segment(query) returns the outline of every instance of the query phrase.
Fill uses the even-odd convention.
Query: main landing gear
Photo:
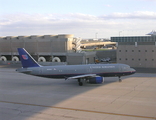
[[[83,81],[82,83],[81,79],[78,79],[79,86],[83,86]]]

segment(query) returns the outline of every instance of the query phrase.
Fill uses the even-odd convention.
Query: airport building
[[[18,55],[17,48],[24,48],[39,62],[63,62],[66,64],[83,64],[94,63],[95,59],[95,53],[83,53],[81,52],[80,43],[81,39],[79,38],[74,37],[74,35],[70,34],[61,34],[57,35],[48,35],[38,36],[34,35],[28,36],[14,36],[0,37],[0,61],[19,61],[19,57]]]
[[[151,36],[134,36],[116,37],[111,37],[111,41],[113,42],[117,42],[117,63],[124,63],[130,65],[131,67],[142,68],[156,68],[156,34],[155,34],[156,32],[152,31],[149,35]]]

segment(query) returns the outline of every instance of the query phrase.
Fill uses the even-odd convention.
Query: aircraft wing
[[[84,74],[86,75],[81,75],[70,77],[69,76],[66,80],[74,79],[83,78],[93,77],[97,75],[95,74]]]

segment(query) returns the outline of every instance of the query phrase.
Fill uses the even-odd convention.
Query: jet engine
[[[90,78],[89,78],[88,82],[92,84],[102,84],[104,81],[104,77],[98,76]]]

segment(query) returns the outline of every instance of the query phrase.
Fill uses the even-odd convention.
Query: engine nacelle
[[[95,77],[89,78],[89,83],[94,84],[100,84],[104,82],[104,77],[97,76]]]

